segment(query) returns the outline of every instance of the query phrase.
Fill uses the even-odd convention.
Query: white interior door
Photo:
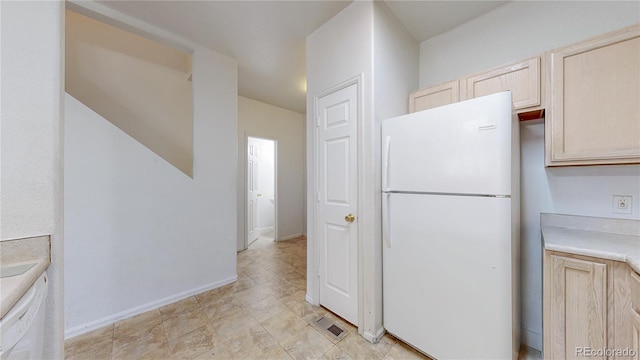
[[[258,191],[258,165],[259,145],[256,140],[252,138],[248,138],[248,146],[247,177],[247,246],[258,238],[259,234],[259,211],[258,203],[260,195]]]
[[[357,146],[358,91],[357,83],[319,98],[317,104],[317,150],[317,217],[316,221],[320,282],[319,300],[320,304],[353,324],[357,324],[358,302],[357,273]]]

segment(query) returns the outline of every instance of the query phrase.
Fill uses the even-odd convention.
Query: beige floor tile
[[[290,311],[274,297],[271,296],[267,298],[251,305],[247,307],[247,308],[256,319],[261,322],[281,313],[288,312]]]
[[[116,340],[135,333],[146,331],[162,323],[162,318],[158,309],[146,312],[127,319],[116,322],[114,326],[114,340]]]
[[[151,354],[156,354],[166,350],[168,358],[168,354],[167,339],[162,325],[160,323],[154,327],[128,335],[122,337],[114,341],[113,350],[113,359],[135,359],[144,358]],[[155,351],[158,349],[163,347],[167,349]]]
[[[330,350],[325,353],[320,359],[321,360],[352,360],[352,358],[337,346],[333,346]]]
[[[244,330],[224,340],[224,344],[230,355],[235,359],[262,359],[267,358],[266,354],[277,350],[280,346],[276,340],[259,324]]]
[[[300,331],[281,342],[282,347],[289,353],[289,355],[295,359],[317,359],[327,352],[333,345],[333,344],[322,335],[310,326],[307,326]]]
[[[80,335],[70,339],[65,342],[65,358],[82,358],[80,357],[74,357],[81,353],[85,353],[91,351],[96,353],[96,357],[100,354],[105,354],[108,349],[108,357],[111,358],[111,351],[113,340],[114,325],[110,325],[81,335]]]
[[[81,351],[74,350],[74,351],[65,351],[65,359],[70,360],[110,360],[112,357],[113,341],[108,341],[110,342],[105,342],[94,344],[85,348]]]
[[[180,316],[171,318],[163,321],[163,323],[166,335],[169,340],[177,338],[194,330],[205,326],[208,320],[204,312],[198,307],[189,313],[185,313]]]
[[[211,324],[217,335],[219,335],[223,343],[227,339],[235,335],[260,324],[247,310],[241,310],[222,317],[216,321],[212,321]]]
[[[428,357],[418,352],[414,349],[407,345],[401,342],[397,342],[391,349],[384,359],[387,360],[412,360],[429,359]]]
[[[213,322],[217,321],[221,318],[230,314],[240,311],[244,311],[245,309],[242,305],[239,300],[232,296],[227,296],[215,302],[204,303],[203,310],[207,316],[209,320]]]
[[[238,292],[234,295],[237,300],[244,306],[246,307],[265,299],[272,295],[260,286],[256,286],[251,288]]]
[[[279,342],[280,342],[294,335],[309,325],[293,312],[289,311],[277,314],[266,320],[261,323],[264,328]]]
[[[383,359],[389,352],[395,344],[396,340],[386,335],[376,344],[372,344],[360,336],[348,336],[343,340],[336,345],[355,360],[368,360]]]
[[[213,352],[214,344],[212,340],[212,336],[206,326],[201,327],[174,339],[170,339],[168,343],[172,359],[193,359],[209,351]]]
[[[306,302],[302,302],[295,310],[295,313],[308,323],[310,324],[316,320],[320,317],[325,315],[329,312],[327,310],[321,307],[317,307]]]
[[[297,291],[290,295],[278,299],[280,302],[291,310],[295,311],[298,310],[305,301],[306,292],[301,290],[297,290]]]
[[[170,359],[170,353],[169,348],[167,343],[163,343],[163,344],[144,353],[139,356],[135,357],[136,360],[153,360]],[[131,357],[127,357],[128,360],[132,359]],[[112,359],[116,359],[115,357]]]
[[[200,306],[194,295],[192,296],[171,304],[159,308],[161,315],[162,320],[165,321],[165,320],[179,316],[200,308]]]
[[[294,359],[280,346],[277,347],[265,353],[263,358],[261,359],[278,360],[289,360]]]
[[[282,284],[262,285],[262,287],[266,290],[273,296],[277,299],[281,299],[292,295],[300,291],[297,287],[289,283]]]
[[[196,360],[229,360],[233,359],[226,349],[224,345],[217,345],[212,349],[207,351],[194,359]]]
[[[214,303],[225,297],[233,295],[234,289],[233,283],[231,283],[218,288],[214,289],[198,294],[195,296],[198,302],[203,306],[208,303],[214,302]]]
[[[255,281],[250,278],[250,277],[246,276],[246,277],[239,278],[236,282],[232,283],[234,292],[240,292],[244,290],[252,288],[258,285]]]

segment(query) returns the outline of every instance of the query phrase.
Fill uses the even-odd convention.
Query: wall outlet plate
[[[632,196],[626,195],[613,195],[613,213],[618,214],[632,214]]]

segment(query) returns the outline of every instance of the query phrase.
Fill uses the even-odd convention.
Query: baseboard
[[[526,345],[529,347],[542,352],[542,334],[537,332],[532,331],[522,327],[521,340],[522,344]]]
[[[312,297],[308,294],[305,295],[305,300],[309,303],[315,306],[319,306],[319,302],[314,298]]]
[[[284,237],[282,237],[277,241],[284,241],[299,238],[304,235],[301,233],[298,233]]]
[[[170,304],[188,297],[199,294],[206,291],[220,287],[233,282],[237,280],[237,275],[223,280],[192,289],[141,305],[118,313],[65,330],[64,336],[65,340],[106,326],[114,323],[120,320],[132,317],[139,314]]]
[[[274,231],[274,227],[272,225],[271,227],[267,227],[259,228],[258,230],[261,235],[263,235],[268,232]]]
[[[382,327],[374,334],[373,334],[367,331],[364,331],[362,335],[363,338],[373,344],[375,344],[379,342],[379,341],[385,333],[387,331]]]

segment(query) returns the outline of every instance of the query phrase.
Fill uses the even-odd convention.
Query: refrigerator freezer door
[[[506,198],[397,194],[383,194],[387,207],[383,215],[388,217],[386,234],[391,240],[383,243],[383,286],[384,326],[389,332],[436,359],[509,359],[513,357],[512,328],[513,324],[511,266],[511,200]]]
[[[440,193],[450,193],[511,195],[512,118],[511,111],[511,92],[504,92],[386,120],[382,124],[382,160],[383,165],[382,176],[383,190]]]

